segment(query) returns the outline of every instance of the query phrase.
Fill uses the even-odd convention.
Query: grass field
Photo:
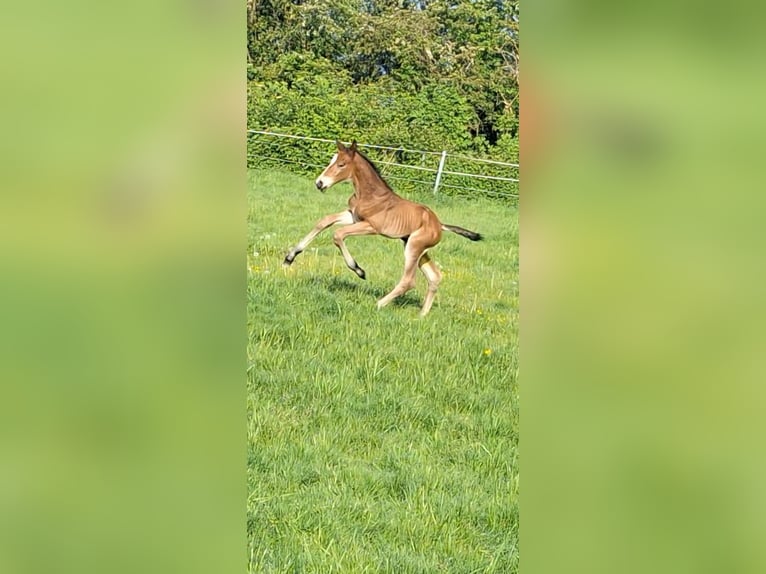
[[[250,572],[342,573],[513,572],[518,571],[518,212],[504,203],[427,197],[414,198],[430,205],[444,222],[481,232],[487,238],[478,244],[447,232],[432,253],[444,276],[431,313],[424,319],[417,317],[425,290],[425,279],[419,271],[417,288],[379,312],[374,303],[400,279],[403,263],[402,242],[374,236],[347,239],[348,248],[368,275],[364,282],[347,269],[328,229],[287,270],[280,267],[285,254],[323,215],[343,210],[353,189],[345,183],[320,194],[309,179],[283,173],[252,171],[249,180],[248,305],[248,556]]]

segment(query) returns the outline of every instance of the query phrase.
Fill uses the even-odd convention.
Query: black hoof
[[[358,267],[354,269],[355,272],[359,278],[364,280],[366,279],[366,275],[364,270],[362,268]]]
[[[291,256],[289,253],[285,258],[283,262],[283,266],[289,266],[293,263],[295,256]]]

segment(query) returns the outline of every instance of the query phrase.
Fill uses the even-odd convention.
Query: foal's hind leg
[[[349,225],[353,223],[353,218],[351,212],[347,210],[346,211],[329,215],[319,220],[313,229],[287,254],[283,262],[284,267],[292,264],[293,260],[300,254],[317,235],[329,227],[336,224]]]
[[[392,300],[408,291],[415,286],[415,276],[417,268],[417,263],[423,251],[422,248],[416,247],[410,240],[405,247],[405,259],[404,272],[398,284],[394,287],[392,291],[382,298],[377,303],[377,308],[379,309],[389,304]]]
[[[423,306],[420,313],[421,316],[425,316],[430,310],[439,284],[441,280],[441,273],[433,261],[432,261],[427,253],[423,253],[419,261],[419,265],[421,270],[424,274],[428,282],[428,287]]]

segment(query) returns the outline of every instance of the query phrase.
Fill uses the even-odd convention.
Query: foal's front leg
[[[340,250],[348,267],[355,272],[358,277],[362,279],[366,278],[365,272],[357,263],[351,255],[346,246],[344,240],[346,236],[361,235],[371,235],[377,233],[368,222],[362,221],[337,230],[334,235],[334,243]]]
[[[345,225],[349,225],[353,223],[353,218],[351,212],[347,210],[342,212],[326,216],[317,222],[315,226],[286,256],[283,262],[283,266],[290,266],[297,255],[303,251],[317,235],[329,227],[336,224]]]

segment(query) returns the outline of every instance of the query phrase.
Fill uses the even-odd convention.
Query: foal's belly
[[[366,219],[379,234],[389,238],[397,239],[409,236],[422,226],[422,211],[419,209],[415,210],[392,210],[376,214]]]

